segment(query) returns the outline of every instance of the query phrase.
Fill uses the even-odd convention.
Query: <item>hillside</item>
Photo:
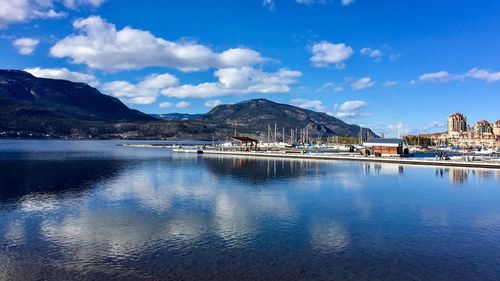
[[[17,115],[27,112],[38,114],[42,112],[45,115],[49,115],[54,118],[63,116],[69,118],[73,118],[87,120],[125,120],[129,121],[146,120],[152,120],[153,118],[141,112],[130,109],[119,100],[110,96],[104,95],[94,88],[84,83],[78,83],[62,80],[38,78],[24,71],[10,70],[0,70],[0,98],[4,99],[3,104],[5,108],[5,100],[10,100],[8,110]]]
[[[240,102],[232,105],[219,105],[206,114],[201,120],[211,123],[219,124],[223,124],[237,130],[237,132],[251,134],[257,137],[263,137],[267,135],[269,125],[272,132],[276,123],[278,136],[281,136],[283,128],[285,129],[285,136],[289,136],[292,129],[296,131],[298,130],[307,129],[311,138],[316,138],[318,135],[324,138],[331,136],[359,136],[360,130],[360,126],[347,124],[340,120],[325,113],[317,112],[285,104],[278,103],[263,99],[255,99]],[[363,129],[363,135],[371,134],[375,135],[370,129]]]

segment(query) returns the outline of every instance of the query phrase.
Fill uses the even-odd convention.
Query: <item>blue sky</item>
[[[348,122],[370,127],[380,134],[395,135],[397,124],[410,133],[443,131],[447,115],[454,112],[462,112],[472,121],[499,119],[500,91],[500,1],[435,1],[299,0],[198,1],[56,0],[0,0],[0,68],[26,69],[37,76],[87,82],[105,93],[118,97],[129,106],[148,113],[165,113],[174,112],[203,113],[219,103],[232,103],[253,98],[263,98],[325,112]]]

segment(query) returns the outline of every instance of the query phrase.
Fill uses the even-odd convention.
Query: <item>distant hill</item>
[[[40,136],[82,138],[119,138],[142,139],[162,139],[223,140],[228,139],[235,133],[256,137],[265,140],[270,125],[274,130],[274,123],[278,128],[278,139],[282,138],[283,127],[288,138],[291,129],[298,130],[307,128],[310,138],[336,136],[359,136],[360,128],[356,125],[351,125],[329,115],[263,99],[250,100],[231,105],[219,105],[206,114],[182,114],[178,113],[149,115],[129,108],[116,98],[102,94],[96,89],[85,84],[61,80],[38,78],[24,71],[10,70],[0,70],[0,137],[19,137]],[[368,129],[364,129],[364,135],[373,133]]]

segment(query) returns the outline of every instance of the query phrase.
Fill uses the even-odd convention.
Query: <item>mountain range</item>
[[[102,138],[210,140],[214,139],[223,140],[228,139],[235,133],[265,139],[270,128],[278,127],[278,139],[282,138],[281,132],[285,130],[285,135],[289,136],[292,130],[296,131],[306,129],[311,137],[348,136],[355,137],[359,136],[360,126],[348,124],[327,114],[278,103],[263,99],[255,99],[228,105],[220,105],[205,114],[183,114],[179,113],[150,115],[129,108],[118,99],[101,93],[87,84],[55,79],[38,78],[26,72],[17,70],[0,70],[0,136],[11,137],[41,136],[75,138]],[[370,129],[363,129],[363,134],[375,135]]]

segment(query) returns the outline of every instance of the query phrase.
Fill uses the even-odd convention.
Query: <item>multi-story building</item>
[[[460,113],[452,113],[448,118],[448,135],[457,135],[459,134],[467,131],[467,118],[463,115]]]
[[[446,142],[454,146],[465,147],[477,146],[484,147],[484,146],[491,147],[500,147],[500,120],[491,125],[488,121],[484,120],[476,122],[472,127],[467,126],[467,118],[463,115],[459,113],[453,113],[448,118],[448,133],[441,136],[441,140],[446,140]]]
[[[498,120],[494,123],[493,128],[493,134],[497,136],[500,136],[500,120]]]

